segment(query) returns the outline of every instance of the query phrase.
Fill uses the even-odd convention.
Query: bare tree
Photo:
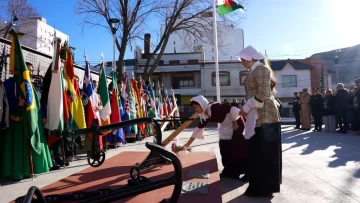
[[[78,3],[75,9],[75,13],[85,15],[83,26],[99,26],[105,28],[111,33],[116,33],[116,46],[119,52],[117,72],[119,73],[117,78],[122,79],[122,66],[124,62],[125,53],[128,45],[131,46],[132,41],[140,36],[141,27],[146,25],[146,19],[154,12],[161,7],[162,1],[152,0],[77,0]],[[120,20],[118,28],[114,28],[111,19],[115,18]],[[118,29],[118,32],[115,31]]]
[[[208,17],[212,17],[212,0],[170,0],[167,2],[163,1],[164,5],[157,14],[163,19],[165,19],[165,27],[158,43],[151,54],[149,55],[145,64],[144,73],[143,72],[144,78],[148,78],[154,72],[158,65],[164,52],[170,36],[172,34],[177,34],[182,40],[187,47],[193,46],[193,42],[196,41],[205,44],[213,44],[213,25],[212,18],[206,18]],[[222,26],[233,26],[240,23],[239,22],[243,19],[234,13],[226,16],[221,16],[220,20],[223,21]],[[220,42],[226,33],[222,33],[220,29],[218,31],[218,37]],[[226,45],[219,43],[219,47]]]
[[[0,33],[3,33],[5,39],[7,34],[11,28],[15,19],[15,21],[20,20],[22,24],[22,26],[26,26],[26,22],[28,22],[27,20],[32,17],[37,17],[39,14],[37,10],[30,4],[29,4],[27,0],[0,0],[0,10],[5,11],[4,14],[0,15]]]

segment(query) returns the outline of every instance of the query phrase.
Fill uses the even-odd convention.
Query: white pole
[[[215,61],[216,79],[216,88],[217,102],[221,102],[220,97],[220,90],[219,73],[218,55],[218,47],[217,34],[217,30],[216,9],[216,0],[213,0],[213,27],[214,43]]]

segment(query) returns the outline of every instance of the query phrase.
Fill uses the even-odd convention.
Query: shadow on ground
[[[301,155],[306,155],[311,154],[317,151],[324,151],[329,149],[329,148],[333,149],[334,154],[329,157],[334,159],[330,160],[327,166],[333,168],[343,166],[350,162],[360,162],[360,146],[353,143],[360,143],[360,136],[354,135],[356,134],[350,131],[346,134],[331,133],[325,132],[318,132],[297,130],[287,127],[282,127],[282,143],[292,145],[288,148],[283,150],[283,152],[288,151],[295,148],[301,148],[306,147],[302,150]],[[360,168],[352,175],[357,178],[360,178]]]

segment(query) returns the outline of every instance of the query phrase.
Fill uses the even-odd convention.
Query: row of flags
[[[72,50],[67,47],[62,47],[60,39],[55,38],[53,45],[54,49],[51,70],[51,80],[46,108],[47,110],[47,121],[44,127],[50,130],[64,130],[65,126],[70,129],[77,129],[88,128],[92,125],[93,119],[98,118],[100,121],[100,125],[105,125],[142,117],[165,118],[172,110],[176,105],[174,94],[173,95],[173,101],[169,98],[166,91],[160,85],[159,80],[156,89],[152,81],[136,80],[134,76],[130,79],[125,71],[123,78],[123,87],[120,91],[117,86],[117,73],[112,71],[111,76],[114,89],[109,93],[103,61],[100,66],[98,91],[96,93],[91,74],[89,62],[85,59],[86,63],[82,89],[88,97],[88,103],[84,109],[81,92],[75,75]],[[12,74],[19,74],[23,77],[16,77],[18,81],[16,81],[21,90],[19,93],[20,97],[25,99],[27,108],[23,108],[24,115],[28,128],[29,135],[24,135],[29,137],[35,151],[40,147],[36,146],[39,138],[39,126],[38,128],[40,104],[30,79],[30,74],[22,54],[16,53],[11,53],[11,57],[10,70]],[[124,143],[126,134],[134,133],[136,134],[140,132],[145,135],[153,130],[146,124],[139,124],[114,131],[105,132],[104,134],[112,133]],[[11,52],[21,51],[21,46],[16,33],[14,36]],[[50,145],[59,138],[49,136],[48,145]],[[65,50],[65,62],[61,61],[60,53]],[[101,110],[95,111],[100,102],[102,106]],[[156,101],[155,94],[156,90],[158,93],[158,101]],[[87,135],[92,140],[92,134]]]
[[[50,130],[64,130],[65,123],[71,129],[89,128],[96,117],[100,120],[100,125],[105,125],[142,117],[165,118],[173,109],[177,102],[171,102],[158,80],[158,86],[159,101],[156,101],[155,96],[154,84],[149,80],[146,85],[144,79],[136,80],[133,76],[130,80],[126,71],[123,76],[123,88],[119,90],[117,84],[117,73],[112,71],[111,76],[114,89],[110,93],[109,91],[103,62],[100,63],[100,69],[97,93],[95,89],[90,69],[90,64],[85,57],[85,72],[83,82],[83,90],[88,97],[88,103],[85,108],[82,103],[80,90],[74,72],[74,67],[72,57],[72,51],[66,47],[61,47],[61,43],[59,39],[55,39],[52,66],[52,77],[49,94],[47,107],[48,117],[46,128]],[[140,132],[144,135],[152,131],[146,124],[139,124],[114,131],[104,132],[105,135],[110,133],[124,142],[125,138],[125,134],[135,133],[136,134]],[[61,63],[60,52],[62,49],[66,49],[66,56],[65,63]],[[102,107],[98,112],[96,108],[101,103]],[[87,135],[92,140],[92,134]],[[49,145],[55,140],[50,141]],[[69,97],[68,91],[71,93]],[[173,101],[175,98],[173,94]]]

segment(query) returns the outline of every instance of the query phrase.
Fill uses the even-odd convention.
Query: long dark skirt
[[[221,140],[220,138],[219,144],[220,152],[222,159],[222,163],[224,168],[221,176],[226,177],[239,178],[240,175],[247,173],[248,169],[248,142],[242,134],[243,130],[243,126],[239,125],[239,128],[236,132],[235,130],[231,140]]]
[[[275,123],[271,124],[264,124],[260,127],[255,128],[255,135],[249,139],[249,186],[246,192],[254,194],[262,194],[275,193],[280,192],[280,185],[282,181],[282,157],[281,134],[281,127],[280,123]]]

